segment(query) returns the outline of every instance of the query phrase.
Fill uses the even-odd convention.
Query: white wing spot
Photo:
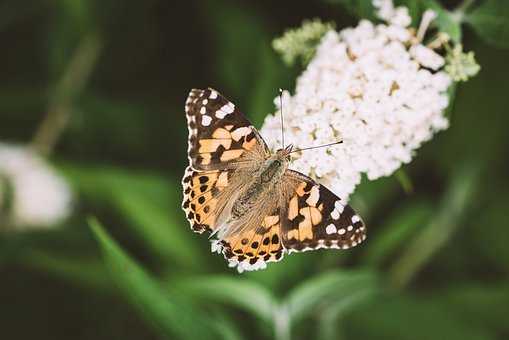
[[[202,114],[205,114],[206,112],[206,107],[204,106],[202,106],[200,110],[201,115]]]
[[[330,235],[331,234],[333,234],[337,232],[336,226],[333,224],[329,224],[326,228],[326,233]]]
[[[204,99],[202,102],[202,106],[203,104],[204,106],[208,104],[208,99]]]
[[[202,125],[205,126],[209,126],[212,120],[213,119],[209,116],[206,115],[202,116]]]
[[[348,231],[352,231],[353,230],[353,226],[349,225],[347,228]]]
[[[355,215],[353,215],[351,219],[352,223],[356,223],[361,221],[360,220],[359,216]]]
[[[252,131],[252,129],[248,127],[242,127],[235,129],[231,134],[232,138],[236,141],[239,141],[242,137],[247,135],[251,133]]]
[[[220,119],[223,119],[227,114],[227,113],[221,110],[217,110],[215,114],[216,117]]]
[[[216,99],[218,95],[219,94],[215,91],[211,91],[210,95],[209,96],[210,99]]]
[[[338,230],[338,234],[341,235],[345,234],[346,232],[347,231],[343,228],[342,228]]]
[[[337,200],[334,205],[336,209],[337,209],[340,214],[342,213],[344,209],[344,205],[339,202],[341,201]]]
[[[234,111],[234,105],[231,103],[227,103],[229,104],[225,104],[221,109],[223,111],[227,113],[228,114],[233,113]]]
[[[334,209],[331,214],[331,217],[335,220],[339,219],[340,215],[339,211],[336,209]]]

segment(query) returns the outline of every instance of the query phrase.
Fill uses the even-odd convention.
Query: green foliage
[[[96,220],[91,219],[89,223],[100,245],[104,259],[110,270],[113,279],[126,299],[137,309],[141,317],[154,326],[160,335],[168,339],[177,334],[180,338],[209,339],[216,333],[209,319],[198,310],[193,308],[183,299],[177,296],[168,296],[156,281],[120,248],[117,243],[113,240]]]
[[[297,327],[303,320],[312,316],[320,310],[332,309],[331,313],[326,313],[322,322],[328,326],[335,323],[340,313],[357,300],[351,298],[372,293],[376,288],[376,282],[375,275],[368,271],[332,271],[307,280],[297,285],[282,298],[275,297],[272,292],[260,284],[241,278],[234,278],[226,276],[191,277],[178,282],[168,282],[169,292],[180,292],[195,299],[212,303],[226,304],[248,312],[273,329],[276,338],[284,339],[290,336],[292,326]]]
[[[481,5],[471,11],[466,18],[466,22],[470,24],[483,40],[495,46],[503,48],[509,48],[509,23],[507,19],[509,16],[509,4],[507,1],[491,0],[486,0],[481,3]]]
[[[349,14],[361,18],[365,18],[373,21],[376,17],[374,8],[371,0],[358,0],[360,1],[352,0],[324,0],[325,2],[336,5],[336,4],[341,6],[348,11]]]
[[[63,167],[64,172],[78,190],[91,201],[108,205],[122,215],[126,220],[127,224],[147,245],[149,250],[160,259],[185,266],[194,267],[199,265],[198,259],[195,255],[198,251],[187,229],[187,223],[180,212],[170,208],[174,203],[179,201],[179,189],[175,180],[171,181],[156,175],[140,173],[131,173],[119,169],[103,167],[81,167],[69,165]]]
[[[399,288],[407,284],[423,266],[431,256],[447,242],[456,228],[460,226],[462,216],[464,216],[470,203],[475,196],[476,188],[480,174],[479,164],[467,163],[459,167],[450,183],[449,187],[442,199],[441,208],[430,221],[409,245],[400,258],[394,264],[391,270],[390,278],[392,285]]]
[[[187,278],[177,282],[170,282],[168,285],[170,291],[183,291],[190,296],[197,300],[203,300],[230,305],[246,311],[264,321],[270,323],[272,319],[272,315],[275,304],[275,298],[269,290],[257,283],[241,278],[236,278],[229,276],[206,276]]]
[[[384,338],[391,339],[406,339],[410,337],[417,340],[432,339],[470,340],[485,339],[495,339],[494,334],[491,330],[468,323],[466,319],[462,319],[461,313],[452,313],[447,303],[443,300],[434,300],[424,297],[406,294],[398,295],[387,293],[368,303],[364,303],[347,318],[343,324],[346,329],[345,333],[349,334],[352,329],[357,329],[356,333],[359,338],[368,340]]]
[[[364,255],[366,264],[373,266],[379,266],[395,255],[394,252],[407,242],[411,236],[421,229],[433,214],[434,210],[431,204],[425,200],[420,202],[412,202],[400,207],[391,215],[387,219],[380,227],[381,231],[372,238],[371,245],[366,251]]]

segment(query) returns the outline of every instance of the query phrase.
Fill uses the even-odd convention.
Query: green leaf
[[[195,309],[181,296],[168,295],[162,287],[131,258],[121,248],[108,234],[96,219],[91,219],[89,223],[102,251],[104,259],[110,270],[113,279],[128,302],[136,308],[140,317],[157,330],[161,336],[170,339],[175,335],[183,339],[208,339],[217,335],[214,327],[210,324],[210,320],[203,315],[201,311]]]
[[[319,338],[325,340],[337,340],[341,330],[340,324],[343,318],[357,308],[359,308],[365,303],[374,297],[378,290],[374,287],[367,286],[358,290],[358,291],[353,292],[344,298],[334,302],[320,313],[318,328]]]
[[[324,0],[328,3],[342,6],[345,9],[352,15],[360,18],[372,20],[376,19],[375,12],[375,8],[373,7],[372,0]]]
[[[241,333],[239,329],[239,325],[222,311],[221,309],[217,308],[213,310],[214,318],[213,323],[219,334],[222,340],[241,340],[245,338]]]
[[[387,339],[402,340],[406,339],[421,340],[437,339],[460,340],[486,340],[495,339],[493,330],[477,327],[462,320],[461,313],[452,313],[447,302],[441,300],[402,294],[384,294],[362,305],[346,317],[343,324],[357,339],[369,340],[376,339]]]
[[[400,288],[406,285],[421,269],[438,250],[445,245],[451,236],[461,224],[461,219],[467,209],[469,203],[473,200],[480,174],[480,163],[472,161],[459,166],[441,200],[440,206],[437,210],[436,215],[408,245],[401,257],[394,263],[390,273],[392,286]]]
[[[506,315],[507,306],[509,306],[509,284],[505,281],[492,283],[466,282],[460,283],[436,292],[430,298],[437,302],[447,303],[447,309],[451,314],[456,315],[469,325],[505,333],[509,331]]]
[[[428,220],[434,212],[433,206],[427,202],[415,202],[402,207],[398,207],[395,211],[382,226],[378,228],[381,231],[374,237],[370,238],[370,245],[365,249],[364,258],[364,262],[369,265],[374,266],[379,266],[402,245],[408,240],[411,235],[421,228],[425,226]]]
[[[336,303],[340,300],[346,298],[354,292],[365,289],[367,287],[373,287],[376,282],[376,277],[372,272],[366,271],[335,271],[326,273],[305,281],[290,291],[284,302],[288,309],[291,322],[295,323],[305,317],[314,313],[319,306],[325,306],[329,304],[333,301]]]
[[[261,285],[243,278],[234,278],[227,276],[208,276],[204,277],[192,277],[178,281],[168,286],[171,291],[180,291],[190,295],[195,299],[206,300],[216,303],[222,303],[236,307],[245,310],[251,314],[267,322],[271,323],[274,306],[276,300],[269,290],[268,290]]]
[[[501,186],[507,186],[507,182],[503,184],[496,182],[483,188],[483,197],[492,196],[484,201],[482,212],[473,216],[469,223],[470,243],[464,245],[465,248],[469,250],[470,255],[482,263],[489,263],[497,269],[509,274],[509,237],[509,228],[506,227],[507,209],[509,205],[509,192],[499,192],[495,195],[491,194]]]
[[[91,203],[101,206],[110,204],[127,220],[128,224],[137,235],[147,244],[154,255],[167,262],[177,263],[183,267],[197,268],[200,263],[199,251],[194,243],[186,221],[177,215],[180,211],[180,186],[176,186],[176,181],[170,181],[155,174],[139,172],[132,172],[111,167],[85,167],[69,164],[61,167],[76,189],[82,193],[85,199],[89,199]]]
[[[79,286],[86,288],[92,288],[104,291],[113,292],[111,285],[111,281],[107,274],[106,267],[95,258],[75,257],[67,257],[53,254],[47,251],[33,250],[23,254],[22,259],[24,265],[29,267],[49,273],[69,281]]]
[[[485,0],[482,4],[466,15],[466,22],[471,25],[480,37],[487,42],[497,47],[505,48],[509,48],[509,1],[491,0]]]

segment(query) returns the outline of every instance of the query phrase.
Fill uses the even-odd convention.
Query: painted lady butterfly
[[[186,170],[183,180],[184,197],[182,206],[193,230],[199,233],[210,232],[218,238],[213,241],[212,248],[223,254],[231,266],[236,266],[239,271],[265,268],[267,262],[279,261],[287,253],[325,248],[347,249],[361,243],[366,237],[366,228],[360,217],[353,210],[329,190],[303,174],[289,169],[291,145],[272,154],[258,132],[235,106],[216,91],[210,88],[206,90],[192,89],[186,101],[186,111],[189,133],[188,155],[190,164]]]

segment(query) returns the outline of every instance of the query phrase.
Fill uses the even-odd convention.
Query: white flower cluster
[[[61,178],[39,157],[35,153],[24,147],[4,144],[0,144],[0,176],[4,178],[11,190],[10,202],[8,211],[4,211],[6,207],[0,207],[0,214],[7,214],[7,216],[0,216],[0,224],[7,222],[9,227],[19,230],[37,227],[49,227],[59,222],[70,214],[71,208],[72,194],[66,182]],[[4,196],[5,192],[0,192],[0,196]],[[0,225],[0,230],[7,226]]]
[[[421,44],[408,27],[411,21],[406,8],[402,7],[394,8],[391,1],[374,0],[374,5],[378,8],[379,16],[388,23],[376,25],[363,19],[357,27],[345,29],[339,32],[330,31],[324,36],[307,68],[298,79],[294,96],[283,93],[283,106],[285,122],[285,140],[298,148],[322,145],[342,140],[342,144],[296,153],[291,167],[315,178],[346,200],[353,191],[364,173],[371,180],[391,174],[403,164],[411,161],[414,152],[424,142],[432,138],[433,134],[448,127],[448,122],[442,113],[448,104],[447,89],[451,82],[450,76],[439,70],[444,64],[444,59],[432,50]],[[267,117],[261,131],[272,149],[278,149],[281,144],[280,107],[276,113]],[[279,107],[279,97],[274,101]]]

